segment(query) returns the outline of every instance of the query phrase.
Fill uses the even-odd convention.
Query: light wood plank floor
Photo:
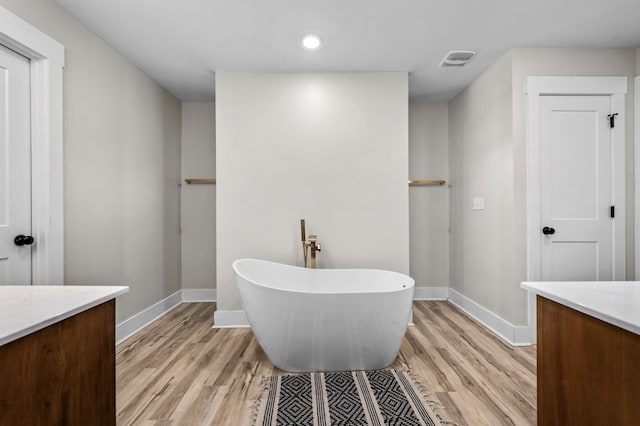
[[[211,329],[215,303],[185,303],[132,337],[117,346],[117,425],[250,425],[249,414],[253,396],[260,390],[261,377],[276,374],[286,374],[271,365],[249,329]],[[431,393],[428,398],[436,414],[452,424],[463,425],[532,425],[536,423],[536,347],[510,347],[449,303],[428,301],[414,303],[414,327],[409,327],[398,358],[392,367],[397,368],[407,367],[417,374],[421,382]]]

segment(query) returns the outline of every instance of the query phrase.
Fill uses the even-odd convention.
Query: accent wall
[[[302,266],[303,260],[300,237],[300,219],[305,217],[307,236],[316,233],[323,249],[318,258],[319,268],[377,268],[409,274],[408,151],[408,75],[404,72],[374,73],[312,73],[270,74],[218,72],[216,76],[217,268],[218,323],[222,319],[221,312],[238,311],[242,309],[231,266],[234,259],[250,257]]]

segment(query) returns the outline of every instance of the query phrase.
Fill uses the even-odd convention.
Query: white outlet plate
[[[483,210],[485,209],[484,202],[484,197],[474,197],[473,200],[473,210]]]

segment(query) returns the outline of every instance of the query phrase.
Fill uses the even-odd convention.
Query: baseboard
[[[125,340],[182,303],[182,291],[180,290],[158,302],[137,314],[116,325],[116,344],[118,344]]]
[[[530,326],[515,326],[453,289],[445,287],[415,287],[414,300],[448,300],[489,329],[512,346],[526,346],[532,344]],[[216,289],[184,289],[176,292],[141,312],[116,325],[116,345],[125,340],[182,303],[195,302],[207,302],[216,301]],[[249,328],[249,323],[244,311],[224,311],[216,310],[214,314],[214,323],[213,328]]]
[[[516,326],[503,319],[465,296],[450,288],[449,291],[449,301],[493,332],[512,346],[526,346],[531,345],[529,326]]]
[[[116,325],[116,344],[118,344],[144,328],[151,323],[164,315],[182,303],[197,302],[216,302],[216,289],[184,289],[176,292],[139,313],[127,319]]]
[[[217,293],[216,289],[182,289],[182,302],[217,302]]]
[[[449,295],[449,287],[415,287],[414,294],[414,300],[447,300]]]
[[[213,328],[249,328],[249,323],[244,311],[226,311],[216,310],[214,314],[214,323]]]

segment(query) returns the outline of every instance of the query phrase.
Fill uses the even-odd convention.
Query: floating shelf
[[[409,185],[412,186],[420,186],[437,185],[441,186],[445,184],[447,182],[444,180],[432,180],[434,179],[426,180],[413,179],[408,181]]]
[[[408,184],[412,186],[419,186],[438,185],[440,186],[445,184],[447,182],[444,180],[427,180],[411,179],[413,180],[408,180]],[[185,183],[190,184],[216,184],[216,178],[185,178]]]
[[[188,184],[216,184],[216,178],[186,178],[185,181]]]

